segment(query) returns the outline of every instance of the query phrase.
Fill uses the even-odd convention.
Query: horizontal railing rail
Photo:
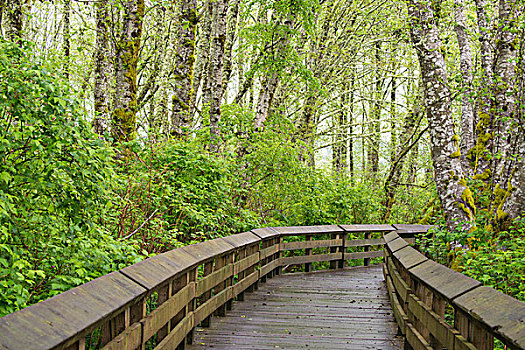
[[[401,236],[405,231],[400,230],[391,232],[384,236],[386,244],[384,272],[390,299],[399,330],[405,337],[405,349],[450,349],[468,349],[493,350],[495,343],[494,338],[499,339],[507,349],[525,349],[525,304],[492,288],[482,286],[480,282],[448,268],[429,259],[415,249]]]
[[[182,349],[193,340],[195,326],[209,327],[213,315],[222,316],[231,308],[233,300],[243,300],[244,293],[251,292],[268,279],[278,274],[300,271],[309,272],[318,269],[339,269],[347,265],[381,263],[386,253],[385,275],[396,318],[404,335],[409,334],[407,343],[412,345],[414,336],[425,337],[426,333],[418,331],[427,320],[412,312],[422,299],[415,293],[411,276],[413,266],[403,267],[407,260],[402,249],[408,249],[408,241],[413,241],[414,234],[427,232],[429,226],[411,225],[330,225],[324,226],[263,228],[176,249],[153,257],[102,277],[0,319],[0,349],[81,349],[92,348],[115,349]],[[471,305],[466,300],[458,313],[469,319],[473,317],[467,310]],[[516,338],[509,342],[510,333],[503,331],[506,342],[516,347]],[[458,329],[455,337],[461,340],[462,329]],[[468,345],[471,340],[466,333],[464,343]],[[427,344],[435,335],[430,331]],[[417,303],[409,301],[417,297]],[[510,309],[508,314],[515,315]]]

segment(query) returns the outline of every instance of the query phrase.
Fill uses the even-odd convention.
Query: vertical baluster
[[[370,264],[370,258],[364,258],[364,266],[369,266]],[[369,239],[371,234],[370,232],[365,232],[364,235],[365,240]],[[370,247],[369,245],[365,245],[364,248],[364,252],[368,252],[370,251]]]
[[[213,260],[209,261],[204,264],[203,273],[203,278],[207,276],[213,272]],[[210,299],[211,295],[211,291],[212,290],[204,292],[200,297],[199,295],[199,300],[200,304],[204,304],[206,301]],[[208,316],[202,321],[200,325],[203,327],[209,327],[210,325],[210,316]]]
[[[237,261],[239,261],[246,257],[247,257],[247,253],[248,247],[244,247],[238,251],[237,256]],[[246,271],[242,271],[238,273],[238,279],[237,283],[239,283],[247,276],[245,272]],[[244,290],[237,295],[237,300],[240,301],[244,301]]]
[[[167,285],[160,288],[159,287],[158,294],[158,302],[157,307],[158,307],[164,303],[170,298],[172,291],[172,283],[168,283]],[[157,342],[159,342],[166,337],[169,332],[170,328],[170,323],[169,321],[166,325],[159,329],[157,333]]]
[[[195,283],[197,280],[197,268],[193,268],[195,269],[190,270],[187,275],[187,283]],[[196,309],[196,300],[195,296],[191,299],[186,307],[186,315],[190,314],[192,312]],[[186,343],[188,344],[192,344],[194,339],[195,327],[193,327],[186,337]]]
[[[312,270],[312,263],[305,263],[304,266],[304,271],[307,272],[311,272]],[[308,256],[312,255],[312,250],[311,248],[307,248],[306,250],[305,248],[305,255]],[[305,240],[306,241],[312,241],[312,236],[311,234],[307,234]]]

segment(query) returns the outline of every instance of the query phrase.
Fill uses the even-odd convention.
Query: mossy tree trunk
[[[110,65],[109,34],[108,32],[109,28],[108,24],[109,16],[109,5],[107,1],[101,1],[94,2],[95,10],[96,32],[95,65],[95,76],[93,92],[94,94],[94,107],[95,115],[92,123],[94,131],[101,136],[108,130],[109,124],[109,85]]]
[[[209,117],[210,139],[209,148],[211,152],[216,153],[220,152],[221,140],[220,125],[221,115],[221,106],[224,89],[223,78],[224,57],[226,36],[226,21],[228,6],[228,0],[218,0],[213,2],[214,14],[213,33],[210,48],[209,73],[209,87],[210,91],[209,112]]]
[[[197,4],[195,0],[183,0],[180,6],[179,23],[180,23],[179,34],[179,41],[177,46],[177,50],[174,69],[175,73],[175,90],[172,99],[172,110],[171,135],[181,139],[188,136],[191,126],[190,103],[191,104],[193,92],[193,76],[195,56],[195,41],[196,27],[198,19],[197,12]]]
[[[116,63],[115,71],[116,75],[116,95],[114,109],[112,113],[112,131],[113,141],[117,143],[129,141],[135,138],[136,128],[137,98],[137,70],[142,34],[142,24],[145,8],[144,0],[127,0],[124,5],[124,13],[122,25],[122,32],[117,44]]]
[[[210,49],[210,42],[212,26],[213,9],[211,1],[202,0],[198,2],[201,15],[198,23],[196,36],[196,53],[193,84],[195,91],[191,98],[190,113],[193,117],[197,108],[199,92],[202,100],[202,110],[207,103],[209,105],[211,90],[207,88],[209,75],[208,73]]]
[[[455,28],[460,54],[460,68],[462,80],[462,102],[461,125],[461,136],[460,149],[462,162],[465,163],[467,152],[473,147],[475,142],[474,137],[474,113],[472,91],[473,76],[472,73],[472,53],[469,36],[466,29],[465,18],[465,11],[464,0],[455,0],[455,15],[456,23]],[[464,167],[466,172],[470,167]]]
[[[6,11],[5,10],[7,22],[6,33],[7,39],[13,42],[16,42],[23,37],[23,0],[7,0],[5,7]]]
[[[452,230],[458,222],[472,223],[474,219],[475,207],[471,192],[466,184],[460,160],[459,137],[455,134],[452,117],[450,93],[448,86],[446,64],[440,49],[442,45],[433,11],[428,3],[415,0],[407,0],[410,21],[411,39],[418,56],[425,95],[425,103],[431,139],[431,154],[435,171],[436,189],[446,216],[447,227]]]

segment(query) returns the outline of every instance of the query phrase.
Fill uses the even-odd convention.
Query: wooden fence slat
[[[269,239],[275,237],[279,237],[280,235],[281,234],[272,227],[267,227],[265,228],[258,228],[251,231],[253,233],[262,239]]]
[[[277,243],[266,248],[261,249],[260,252],[260,258],[261,260],[269,257],[279,252],[279,246]]]
[[[330,240],[315,240],[307,241],[287,242],[283,242],[281,250],[285,251],[312,248],[335,247],[342,245],[342,239],[332,239]]]
[[[379,225],[340,225],[340,226],[344,231],[349,232],[357,233],[362,232],[389,232],[395,230],[391,225],[385,225],[381,224]]]
[[[408,270],[417,265],[423,262],[429,260],[425,256],[417,251],[413,248],[409,246],[401,249],[397,251],[392,253],[394,257],[398,260],[405,269]]]
[[[155,348],[155,350],[162,350],[167,349],[171,350],[176,348],[178,344],[184,342],[187,335],[195,326],[194,314],[195,313],[191,312],[182,319],[173,330],[169,333],[167,337],[162,340]]]
[[[122,333],[107,344],[101,349],[105,350],[136,349],[141,346],[142,336],[142,323],[134,323],[129,327]]]
[[[278,267],[281,266],[281,262],[280,259],[273,260],[271,261],[267,264],[261,267],[259,271],[260,271],[260,276],[262,276],[266,275]]]
[[[225,280],[233,275],[233,265],[226,265],[197,281],[196,291],[195,296],[199,296],[213,288],[219,284],[225,281]]]
[[[345,245],[345,247],[356,247],[369,246],[380,245],[384,245],[385,243],[383,238],[378,238],[380,239],[362,239],[346,240]]]
[[[310,234],[323,234],[338,233],[342,233],[343,229],[336,225],[320,225],[318,226],[302,226],[280,227],[274,227],[273,229],[278,232],[282,235],[297,235],[295,236]]]
[[[388,248],[392,253],[397,251],[409,245],[405,240],[401,238],[398,238],[391,241],[386,244]]]
[[[407,323],[406,332],[406,339],[410,345],[411,345],[414,350],[433,350],[428,343],[419,332],[415,329],[413,325],[409,323]]]
[[[260,261],[259,255],[258,251],[257,253],[251,255],[233,264],[233,275],[237,275]]]
[[[201,305],[194,311],[195,319],[195,324],[199,324],[203,320],[210,315],[221,306],[225,304],[227,300],[232,298],[232,291],[231,287],[223,290],[219,293],[210,298],[207,302]]]
[[[239,294],[243,292],[250,286],[254,284],[259,278],[259,270],[258,270],[256,271],[255,271],[233,286],[233,292],[232,290],[233,297],[235,297]]]
[[[143,332],[145,340],[149,339],[165,325],[166,325],[171,318],[182,310],[195,296],[195,283],[193,282],[188,284],[160,306],[145,317],[142,322],[144,328]]]
[[[329,261],[341,259],[343,253],[332,253],[330,254],[322,254],[306,256],[294,256],[281,258],[281,263],[284,265],[291,265],[309,263],[314,262]]]
[[[345,260],[371,258],[383,257],[385,255],[384,254],[383,250],[378,250],[378,251],[358,252],[349,253],[345,253],[344,256]]]
[[[482,284],[480,282],[448,268],[431,260],[428,260],[419,265],[412,268],[410,272],[416,279],[425,284],[447,299],[451,300],[460,295]]]

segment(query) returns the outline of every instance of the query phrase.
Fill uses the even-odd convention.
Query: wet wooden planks
[[[232,311],[228,312],[226,317],[213,317],[210,328],[197,328],[194,344],[190,349],[386,349],[402,349],[402,340],[395,336],[397,328],[393,316],[380,266],[369,266],[334,271],[293,274],[275,277],[264,284],[260,284],[258,290],[245,296],[245,301],[235,303]]]

